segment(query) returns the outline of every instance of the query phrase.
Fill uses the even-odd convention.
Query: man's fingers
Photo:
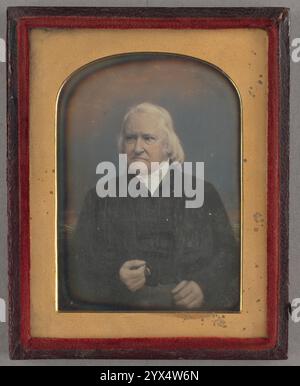
[[[125,262],[122,266],[119,272],[120,279],[126,286],[130,291],[134,292],[138,289],[144,286],[146,280],[145,277],[145,272],[146,262],[143,260],[134,259],[136,260],[130,260]]]
[[[190,284],[190,283],[185,286],[185,287],[175,294],[174,299],[175,301],[179,301],[183,299],[191,293],[193,292],[193,288]]]
[[[136,292],[142,288],[143,286],[144,288],[144,284],[142,283],[138,286],[137,286],[130,288],[131,293],[132,292]]]
[[[146,262],[143,260],[136,259],[134,260],[130,260],[125,262],[124,264],[124,268],[131,269],[137,269],[142,267],[146,265]]]
[[[196,282],[190,281],[183,281],[173,290],[174,300],[176,305],[181,306],[187,309],[194,309],[199,307],[202,305],[204,298],[203,293],[201,288]],[[177,292],[174,291],[177,290]]]
[[[188,281],[185,280],[181,282],[171,291],[174,295],[176,294],[180,291],[187,285]]]
[[[183,299],[175,302],[177,303],[175,304],[187,307],[196,300],[195,295],[196,294],[192,293],[190,294]]]
[[[135,286],[138,283],[145,280],[145,277],[143,276],[139,276],[141,277],[133,278],[132,278],[128,280],[128,284],[131,286]]]
[[[135,292],[141,288],[145,285],[145,279],[141,279],[143,280],[140,280],[137,282],[133,284],[130,284],[129,287],[130,291]]]
[[[197,299],[187,305],[186,307],[189,309],[193,309],[201,306],[202,303],[203,302]]]
[[[128,270],[128,275],[132,280],[137,279],[141,279],[139,278],[145,277],[145,270],[143,265],[142,267],[141,267],[137,269]]]

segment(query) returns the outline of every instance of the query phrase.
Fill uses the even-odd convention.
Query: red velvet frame
[[[12,359],[31,358],[174,358],[199,359],[203,358],[234,359],[282,359],[287,357],[288,273],[287,243],[288,233],[288,171],[283,169],[288,168],[288,142],[289,104],[288,99],[289,63],[288,10],[280,8],[181,8],[174,9],[160,8],[46,8],[17,7],[8,9],[8,200],[9,230],[8,244],[9,250],[10,308],[10,354]],[[268,233],[267,237],[268,269],[268,339],[189,338],[95,339],[50,339],[31,338],[30,333],[30,246],[29,221],[29,31],[33,28],[115,28],[119,29],[140,28],[206,29],[227,28],[261,28],[267,30],[269,37],[269,68],[268,173]]]

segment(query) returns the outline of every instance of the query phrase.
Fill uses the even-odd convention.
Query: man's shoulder
[[[185,180],[191,185],[193,189],[199,187],[203,188],[204,192],[209,195],[214,194],[212,195],[218,194],[216,189],[213,183],[209,181],[199,177],[193,174],[193,175],[182,172],[182,183],[184,188],[185,186]]]

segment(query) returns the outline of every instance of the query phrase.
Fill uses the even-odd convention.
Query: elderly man
[[[99,198],[94,189],[88,193],[78,222],[74,240],[74,251],[68,262],[68,285],[71,302],[77,309],[99,310],[189,310],[239,311],[240,285],[240,254],[225,210],[218,194],[211,184],[205,182],[204,197],[204,204],[201,208],[189,209],[185,208],[185,196],[178,197],[174,193],[174,179],[170,178],[170,197],[163,197],[153,194],[161,189],[162,181],[170,172],[170,165],[174,162],[183,163],[184,153],[179,140],[175,132],[171,116],[164,108],[148,103],[143,103],[132,108],[125,116],[119,140],[119,152],[127,155],[129,168],[136,162],[140,162],[153,174],[150,183],[149,174],[140,174],[138,178],[148,192],[148,197],[111,197]],[[159,168],[153,171],[151,167],[153,162],[159,163]]]

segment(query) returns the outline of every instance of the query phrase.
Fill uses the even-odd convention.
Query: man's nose
[[[135,141],[135,146],[134,150],[136,154],[140,154],[144,152],[143,141],[141,138],[137,138],[136,143]]]

